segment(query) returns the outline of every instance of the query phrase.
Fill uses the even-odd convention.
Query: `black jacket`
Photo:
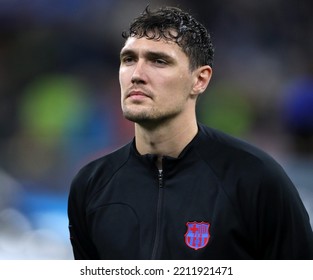
[[[163,157],[163,173],[156,168],[154,155],[140,155],[136,150],[134,141],[114,152],[90,163],[83,168],[74,179],[70,191],[68,208],[70,235],[75,259],[313,259],[313,236],[308,215],[293,184],[279,165],[270,157],[256,148],[222,133],[199,124],[199,133],[177,158]]]

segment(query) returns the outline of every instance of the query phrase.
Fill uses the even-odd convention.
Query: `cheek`
[[[126,70],[121,68],[119,71],[119,81],[121,89],[123,89],[128,79],[127,76],[127,71],[124,71]]]
[[[179,92],[182,96],[190,94],[191,84],[190,76],[185,74],[179,74],[181,75],[177,76],[175,80],[173,80],[173,86],[177,92]]]

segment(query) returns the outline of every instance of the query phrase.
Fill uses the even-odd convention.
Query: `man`
[[[68,210],[73,251],[76,259],[313,259],[313,236],[307,213],[295,188],[280,166],[266,154],[251,146],[215,130],[205,127],[197,122],[195,111],[197,98],[208,86],[212,73],[213,47],[207,30],[190,15],[176,8],[167,7],[154,11],[147,10],[131,24],[129,32],[125,33],[126,42],[121,51],[119,77],[121,89],[121,101],[124,117],[135,123],[135,137],[132,142],[112,153],[90,163],[79,172],[73,181],[70,193]]]

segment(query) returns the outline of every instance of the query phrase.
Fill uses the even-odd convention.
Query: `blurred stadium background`
[[[132,138],[132,125],[122,118],[120,109],[118,76],[119,52],[123,43],[121,33],[128,25],[130,20],[144,10],[148,2],[152,8],[167,4],[178,6],[189,11],[204,23],[210,30],[216,51],[213,80],[199,103],[198,114],[202,122],[249,141],[270,153],[282,164],[297,187],[313,220],[313,29],[312,4],[311,0],[265,0],[155,1],[100,0],[96,1],[70,0],[0,0],[0,259],[72,259],[67,227],[67,197],[71,180],[81,166],[89,161],[122,145]]]

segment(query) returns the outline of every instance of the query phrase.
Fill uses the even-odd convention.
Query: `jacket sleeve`
[[[88,167],[85,167],[76,175],[72,182],[69,195],[68,202],[68,209],[69,227],[70,239],[72,246],[74,257],[77,260],[94,260],[99,258],[97,252],[96,248],[93,243],[88,233],[89,232],[88,225],[86,219],[86,202],[88,195],[87,195],[89,176]]]
[[[308,214],[301,200],[297,190],[283,169],[275,162],[269,162],[264,166],[258,191],[255,206],[255,218],[257,222],[254,227],[256,231],[258,251],[260,253],[259,258],[266,259],[313,259],[313,235]]]

